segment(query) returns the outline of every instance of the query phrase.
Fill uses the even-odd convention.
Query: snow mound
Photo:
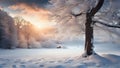
[[[84,61],[88,66],[92,66],[93,64],[97,66],[97,67],[102,66],[104,66],[110,64],[112,62],[110,60],[97,54],[93,55],[92,55],[86,58],[88,59]]]
[[[120,63],[120,56],[109,54],[108,55],[104,54],[103,57],[107,58],[109,60],[113,63]]]

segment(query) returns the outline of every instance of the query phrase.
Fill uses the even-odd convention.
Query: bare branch
[[[93,21],[93,22],[101,24],[108,27],[116,28],[120,28],[120,25],[112,25],[105,23],[104,23],[100,21]]]
[[[92,9],[90,13],[91,15],[92,16],[93,16],[99,11],[102,6],[104,2],[104,0],[99,0],[99,1],[96,7]]]
[[[81,15],[82,13],[76,15],[72,13],[70,14],[73,15],[75,17],[77,17]]]

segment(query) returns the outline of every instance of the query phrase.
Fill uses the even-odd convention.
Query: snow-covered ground
[[[93,55],[89,57],[85,58],[81,57],[82,54],[84,50],[84,46],[81,42],[81,45],[77,44],[73,44],[69,45],[70,44],[65,44],[67,48],[61,49],[18,49],[10,50],[0,49],[0,68],[119,68],[120,66],[120,45],[115,44],[111,43],[96,43],[95,46],[95,51],[100,55]]]

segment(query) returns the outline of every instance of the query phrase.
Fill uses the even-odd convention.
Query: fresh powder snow
[[[95,49],[97,54],[93,55],[90,56],[86,58],[82,57],[84,47],[83,45],[75,44],[70,44],[72,45],[66,44],[62,44],[66,46],[66,48],[56,49],[58,48],[50,49],[46,48],[45,50],[45,48],[37,49],[14,49],[12,50],[0,49],[0,68],[119,68],[120,66],[120,46],[116,44],[116,45],[111,43],[107,43],[108,42],[104,43],[95,43],[95,47],[96,47]]]

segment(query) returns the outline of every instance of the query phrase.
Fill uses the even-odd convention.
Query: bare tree
[[[29,42],[31,35],[32,31],[31,33],[32,28],[31,30],[32,24],[30,22],[26,22],[24,25],[23,30],[24,28],[24,33],[26,40],[28,49],[29,47],[30,49],[30,42]]]
[[[84,48],[85,52],[83,56],[86,57],[90,56],[91,55],[96,53],[94,53],[93,44],[93,28],[95,23],[97,23],[110,27],[119,28],[120,26],[118,25],[111,24],[107,23],[108,21],[107,22],[101,21],[100,22],[100,18],[96,19],[95,18],[98,11],[102,8],[104,1],[105,0],[80,0],[82,1],[74,0],[53,0],[49,1],[53,4],[53,8],[55,8],[51,10],[53,13],[53,17],[58,20],[55,22],[62,23],[63,26],[67,24],[65,23],[70,23],[72,19],[73,20],[75,20],[71,22],[75,23],[77,22],[79,23],[75,25],[79,25],[80,28],[79,22],[80,23],[79,21],[82,21],[82,24],[84,21],[85,25],[85,50]],[[111,14],[116,15],[112,13],[114,12],[113,11],[111,11]],[[82,16],[82,19],[80,19],[80,16]],[[112,1],[113,0],[110,0],[110,4]],[[109,17],[113,17],[112,15]]]
[[[19,39],[22,28],[23,27],[25,22],[26,22],[22,17],[18,16],[16,17],[14,17],[14,21],[16,22],[14,22],[16,27],[18,36],[18,41],[20,39],[20,37]]]
[[[104,0],[98,0],[98,2],[96,6],[86,13],[86,18],[85,29],[86,27],[85,32],[85,38],[86,36],[85,41],[85,55],[84,56],[86,57],[92,55],[94,53],[93,48],[93,35],[94,37],[93,32],[93,28],[95,23],[99,23],[108,27],[120,28],[120,26],[118,25],[111,25],[104,22],[102,22],[97,20],[93,20],[93,19],[95,15],[101,8],[103,6]],[[79,15],[80,15],[80,14],[79,13]]]
[[[27,47],[28,48],[30,48],[29,40],[31,36],[30,37],[31,33],[32,28],[31,30],[32,24],[31,23],[25,20],[21,17],[15,17],[14,19],[17,30],[18,35],[19,45],[18,47],[22,45],[20,44],[23,43],[19,41],[22,41],[21,36],[22,35],[23,35],[26,41]]]
[[[94,53],[93,50],[93,29],[94,21],[93,23],[92,19],[94,16],[102,6],[104,2],[104,0],[99,0],[98,5],[97,3],[96,7],[92,8],[89,13],[88,11],[86,14],[86,19],[87,17],[85,25],[86,26],[85,29],[86,27],[85,34],[85,38],[86,36],[85,43],[85,48],[86,56],[92,55]]]

